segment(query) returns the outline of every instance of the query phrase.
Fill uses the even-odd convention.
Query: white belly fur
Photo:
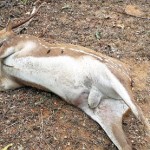
[[[97,87],[104,95],[118,99],[118,95],[115,92],[111,87],[109,80],[108,74],[110,73],[105,65],[95,60],[91,57],[85,57],[85,56],[78,59],[72,58],[68,56],[46,57],[38,57],[40,58],[32,57],[16,58],[14,54],[5,59],[4,64],[5,64],[13,67],[4,67],[4,71],[8,74],[12,76],[16,77],[25,81],[35,83],[43,86],[61,97],[67,101],[71,103],[74,103],[70,101],[72,101],[78,99],[81,95],[83,93],[89,94],[90,90],[93,86]]]

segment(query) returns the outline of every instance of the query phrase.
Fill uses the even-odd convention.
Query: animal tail
[[[142,111],[139,106],[136,105],[133,101],[133,97],[132,92],[130,88],[128,89],[125,88],[116,77],[112,74],[111,79],[111,83],[113,88],[117,93],[129,107],[133,113],[137,118],[139,120],[145,125],[147,130],[149,133],[150,135],[150,126],[147,120],[144,116],[142,112]]]

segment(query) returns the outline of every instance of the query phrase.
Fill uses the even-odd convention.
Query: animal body
[[[58,95],[67,102],[80,108],[95,121],[100,124],[110,138],[120,150],[130,150],[131,147],[127,141],[121,125],[122,117],[125,112],[130,108],[136,117],[141,121],[149,128],[148,124],[142,113],[141,109],[134,103],[131,87],[130,71],[126,65],[117,60],[101,54],[92,50],[77,45],[65,44],[50,44],[39,38],[29,35],[17,35],[13,33],[10,23],[6,28],[0,31],[0,41],[1,45],[0,49],[1,69],[1,73],[0,90],[2,91],[19,88],[25,86],[31,86],[40,89],[53,92]]]

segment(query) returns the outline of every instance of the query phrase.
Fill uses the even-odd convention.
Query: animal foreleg
[[[14,81],[13,80],[6,77],[2,77],[0,80],[0,91],[12,90],[18,88],[22,87],[22,85]]]

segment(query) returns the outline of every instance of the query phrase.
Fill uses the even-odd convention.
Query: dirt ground
[[[33,35],[40,36],[47,41],[52,42],[71,43],[84,46],[100,52],[107,55],[121,60],[131,66],[132,72],[132,76],[134,81],[133,90],[137,104],[141,107],[146,117],[150,120],[150,18],[150,0],[105,0],[46,0],[47,4],[41,8],[36,16],[26,29],[22,30],[21,33],[25,33]],[[64,102],[54,94],[41,91],[27,87],[18,90],[5,92],[0,92],[0,149],[11,143],[13,143],[11,150],[81,150],[115,150],[117,149],[107,136],[99,125],[92,120],[80,110]],[[0,29],[2,29],[6,24],[9,18],[17,18],[26,17],[32,10],[34,1],[28,0],[28,3],[24,3],[19,0],[0,0]],[[131,142],[134,150],[150,150],[150,141],[145,135],[143,127],[130,112],[130,115],[123,120],[123,127],[128,138]],[[128,4],[138,6],[140,10],[144,13],[144,17],[136,17],[123,12]]]

